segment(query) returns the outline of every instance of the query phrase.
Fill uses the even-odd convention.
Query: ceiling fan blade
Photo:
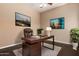
[[[49,3],[47,4],[52,5],[54,3]]]

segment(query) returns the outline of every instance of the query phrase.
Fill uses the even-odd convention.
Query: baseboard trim
[[[7,46],[1,47],[0,48],[1,49],[2,49],[14,46],[21,44],[23,43],[15,43],[17,44],[12,44]],[[71,43],[68,43],[59,41],[55,41],[55,42],[64,43],[62,44],[67,44],[71,45]]]
[[[56,41],[54,42],[59,42],[59,43],[71,45],[71,43],[64,42],[60,41]]]
[[[23,43],[15,43],[17,44],[13,44],[2,47],[0,47],[0,49],[2,49],[14,46],[21,44]]]

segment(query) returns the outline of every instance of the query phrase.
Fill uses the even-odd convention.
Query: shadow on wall
[[[16,38],[15,43],[22,43],[22,39],[20,39],[24,36],[23,31],[23,30],[19,32]]]

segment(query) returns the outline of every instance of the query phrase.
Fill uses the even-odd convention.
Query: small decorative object
[[[38,29],[37,30],[37,35],[41,35],[43,30],[42,28]]]
[[[52,31],[51,27],[46,27],[46,32],[49,37],[51,34],[51,29]]]
[[[15,12],[15,24],[16,26],[20,26],[31,27],[31,17],[21,14],[17,12]]]
[[[64,29],[64,17],[62,17],[58,18],[50,19],[50,27],[53,29]]]
[[[78,45],[79,41],[79,28],[73,28],[72,30],[71,28],[70,34],[71,40],[73,47],[74,50],[77,50]]]

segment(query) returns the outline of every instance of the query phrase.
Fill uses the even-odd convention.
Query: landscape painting
[[[50,19],[50,27],[53,29],[64,29],[64,17],[62,17],[58,18]]]
[[[17,12],[15,12],[15,25],[17,26],[30,27],[31,27],[31,17],[21,14]]]

